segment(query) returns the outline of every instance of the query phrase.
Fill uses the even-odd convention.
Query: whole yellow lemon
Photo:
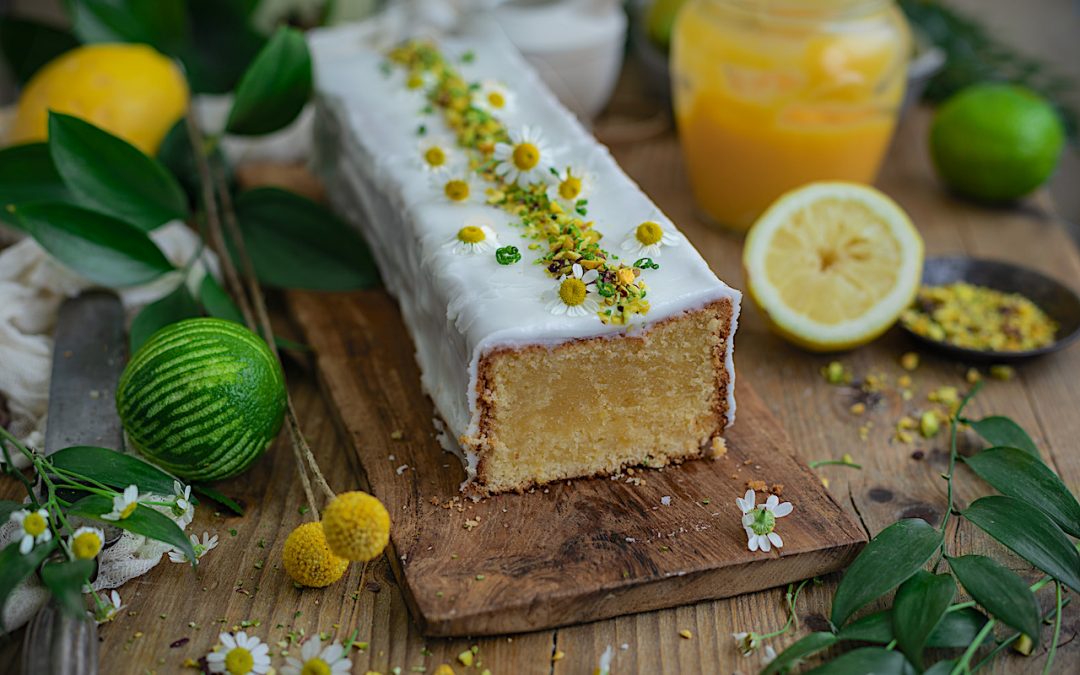
[[[171,60],[147,45],[102,43],[83,46],[68,51],[47,64],[33,76],[21,95],[7,142],[14,144],[43,141],[47,138],[47,122],[49,110],[78,116],[128,141],[145,153],[153,155],[169,130],[185,113],[190,92],[183,74]]]

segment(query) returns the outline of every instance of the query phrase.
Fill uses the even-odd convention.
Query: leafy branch
[[[1050,672],[1060,640],[1063,608],[1069,604],[1068,591],[1080,592],[1080,550],[1068,536],[1080,534],[1080,504],[1056,474],[1042,461],[1035,443],[1021,427],[1007,417],[993,416],[975,420],[964,417],[964,411],[979,389],[978,384],[963,399],[951,420],[947,480],[947,508],[938,529],[919,519],[902,519],[879,532],[847,569],[833,596],[830,630],[812,633],[795,642],[763,669],[765,674],[787,672],[812,656],[844,641],[870,642],[882,646],[864,647],[842,654],[812,672],[899,672],[912,669],[936,675],[967,675],[989,664],[1000,652],[1023,637],[1038,644],[1044,620],[1052,619],[1054,624],[1043,673]],[[1047,575],[1031,586],[999,562],[983,555],[955,555],[949,550],[947,533],[953,517],[966,520]],[[962,462],[1002,494],[981,497],[962,510],[956,510],[954,498],[957,465]],[[957,452],[960,425],[968,425],[991,446],[965,459]],[[928,648],[962,648],[961,656],[924,667],[923,660]],[[852,615],[896,589],[890,608],[851,622]],[[1056,591],[1054,609],[1043,615],[1034,593],[1052,582]],[[980,649],[989,642],[995,646],[979,661],[975,661]],[[961,586],[972,600],[953,602]],[[998,626],[1010,630],[1002,639],[993,637]],[[938,573],[944,563],[949,571]]]
[[[174,290],[136,315],[130,332],[133,352],[155,331],[178,320],[205,314],[242,323],[263,336],[276,358],[281,359],[261,286],[339,290],[367,287],[379,281],[371,256],[359,235],[322,206],[284,190],[258,189],[234,196],[219,137],[205,137],[192,109],[164,146],[172,155],[167,162],[146,155],[125,141],[79,118],[50,112],[48,141],[0,150],[0,220],[32,237],[56,260],[91,281],[114,288],[146,283],[169,277],[175,280]],[[58,549],[66,554],[63,570],[41,571],[44,584],[66,606],[75,609],[90,568],[79,562],[69,539],[75,534],[67,519],[70,514],[101,521],[174,545],[195,562],[195,550],[181,528],[161,512],[177,505],[186,488],[152,465],[102,448],[68,448],[46,459],[0,428],[5,470],[24,483],[31,505],[45,509],[48,532],[26,553],[17,542],[0,551],[0,607],[10,592]],[[262,47],[241,78],[227,126],[228,133],[261,134],[276,131],[295,120],[311,93],[311,59],[302,35],[292,29],[281,29]],[[218,255],[228,292],[208,272],[199,280],[195,258],[177,266],[168,260],[149,234],[173,221],[186,221]],[[334,497],[304,437],[296,411],[289,398],[285,417],[297,468],[314,518],[319,516],[312,483],[328,498]],[[192,210],[182,183],[192,175],[179,175],[178,169],[192,169],[202,209]],[[116,519],[111,518],[132,490],[174,497],[173,501],[132,497],[131,509]],[[29,460],[34,481],[13,468],[9,455],[13,448]],[[210,488],[202,492],[236,510],[240,507]],[[4,517],[22,511],[17,503],[1,502]]]

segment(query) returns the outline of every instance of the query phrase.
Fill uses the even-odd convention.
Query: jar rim
[[[726,6],[742,13],[791,23],[814,22],[825,20],[852,19],[875,13],[894,4],[894,0],[714,0],[706,0],[712,3]]]

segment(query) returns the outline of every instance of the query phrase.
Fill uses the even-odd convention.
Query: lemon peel
[[[380,555],[389,541],[390,518],[386,509],[378,499],[369,494],[357,490],[340,494],[332,501],[323,513],[322,528],[330,548],[335,554],[348,560],[364,562],[371,560]]]
[[[308,522],[299,526],[290,533],[284,545],[282,556],[285,570],[293,580],[304,586],[313,587],[326,587],[341,578],[349,565],[349,561],[334,554],[327,542],[322,525],[317,522]]]

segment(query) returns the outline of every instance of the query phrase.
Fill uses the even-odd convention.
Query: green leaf
[[[0,524],[5,523],[9,520],[10,514],[15,511],[24,508],[23,504],[14,501],[6,500],[0,500]]]
[[[246,68],[265,43],[265,38],[252,28],[250,18],[257,0],[187,0],[191,30],[189,39],[182,47],[179,54],[194,92],[224,94],[233,90]]]
[[[198,304],[192,297],[185,283],[181,282],[175,290],[157,301],[143,308],[133,320],[130,331],[130,351],[133,355],[152,335],[165,326],[184,319],[193,318],[203,316]]]
[[[1025,560],[1080,593],[1080,555],[1062,531],[1051,519],[1036,508],[1023,501],[1012,497],[995,495],[978,499],[963,513],[964,517]]]
[[[348,290],[370,287],[378,283],[378,274],[369,250],[361,237],[348,225],[320,205],[293,193],[275,188],[259,188],[242,193],[237,200],[236,209],[246,246],[260,280],[271,286],[317,290]]]
[[[813,654],[826,649],[835,644],[838,640],[837,636],[828,632],[814,632],[803,637],[788,647],[766,666],[760,675],[771,675],[784,672],[789,668],[794,667],[805,658]]]
[[[34,203],[16,208],[16,213],[20,219],[22,229],[35,238],[42,247],[62,263],[87,279],[106,286],[121,287],[146,283],[172,271],[173,267],[154,243],[138,228],[109,216],[72,205],[53,203]]]
[[[987,621],[986,616],[972,608],[963,608],[946,613],[930,635],[926,646],[932,648],[966,648],[975,638]],[[887,644],[894,639],[892,624],[892,610],[884,610],[854,621],[839,631],[838,636],[841,640]]]
[[[900,652],[887,650],[877,647],[864,647],[843,654],[837,658],[809,671],[807,675],[909,675],[914,675],[915,671]]]
[[[236,515],[240,516],[244,516],[244,510],[242,506],[234,500],[225,495],[219,491],[205,484],[192,484],[193,491],[225,507]]]
[[[19,540],[13,541],[0,551],[0,607],[4,606],[9,596],[16,586],[33,573],[55,548],[59,544],[55,536],[51,541],[36,545],[28,554],[24,555],[19,552]]]
[[[242,314],[228,294],[211,274],[206,274],[201,282],[199,292],[200,300],[207,313],[212,317],[226,320],[245,325]]]
[[[14,75],[20,84],[24,84],[43,66],[61,54],[79,45],[75,37],[68,32],[33,20],[11,17],[5,17],[0,20],[0,50]]]
[[[950,675],[952,672],[957,662],[957,659],[947,659],[934,663],[931,667],[924,671],[924,675]]]
[[[146,155],[129,143],[77,117],[49,112],[49,147],[56,168],[68,187],[83,205],[131,224],[147,232],[169,221],[188,217],[186,196],[175,178],[159,161]]]
[[[121,490],[132,484],[136,485],[141,493],[152,493],[164,496],[172,495],[174,491],[173,484],[177,479],[155,466],[136,457],[105,448],[89,446],[74,446],[62,449],[51,455],[49,459],[53,466]]]
[[[226,126],[226,131],[233,134],[260,135],[276,131],[288,125],[298,116],[310,97],[312,86],[312,66],[310,54],[302,33],[292,28],[283,27],[278,29],[249,66],[240,81]]]
[[[937,575],[920,569],[898,588],[893,604],[892,625],[898,647],[917,668],[922,668],[922,653],[930,636],[944,616],[956,593],[956,586],[951,575]]]
[[[842,578],[834,596],[831,620],[836,627],[842,626],[855,611],[904,582],[923,566],[940,546],[941,534],[921,519],[905,519],[896,522],[878,533],[854,561]]]
[[[68,190],[53,163],[47,143],[31,143],[11,147],[0,150],[0,219],[15,227],[21,227],[16,216],[8,210],[7,206],[18,206],[26,203],[42,201],[61,202],[74,202],[74,197]]]
[[[196,560],[192,543],[175,522],[152,508],[139,504],[126,519],[115,520],[104,520],[100,516],[111,512],[113,508],[112,501],[109,497],[93,494],[78,501],[69,508],[69,514],[93,519],[105,524],[114,526],[171,545],[185,553],[190,561]]]
[[[951,569],[969,594],[995,618],[1027,635],[1034,641],[1038,642],[1040,634],[1041,616],[1037,602],[1027,583],[1013,572],[988,557],[980,555],[967,555],[948,559]]]
[[[187,15],[183,0],[68,0],[74,31],[84,43],[117,42],[131,42],[148,44],[168,53],[175,53],[186,40],[188,30]]]
[[[1011,447],[994,447],[963,459],[976,474],[1003,494],[1027,501],[1047,514],[1065,531],[1075,537],[1080,537],[1080,504],[1060,478],[1035,455]]]
[[[69,560],[64,562],[48,563],[43,566],[41,572],[42,582],[55,598],[62,609],[73,615],[85,615],[86,607],[83,597],[83,587],[88,581],[95,568],[94,560]]]
[[[985,440],[993,446],[1008,447],[1020,449],[1038,458],[1039,452],[1034,442],[1027,433],[1015,422],[1008,417],[1000,416],[992,416],[977,420],[968,420],[969,425]]]

